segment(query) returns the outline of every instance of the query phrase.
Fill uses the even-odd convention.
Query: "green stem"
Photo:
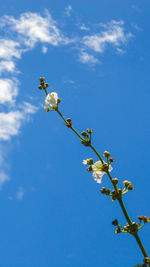
[[[122,200],[122,198],[118,198],[118,201],[120,205],[124,215],[129,225],[132,226],[132,222],[128,214],[124,204]],[[144,257],[148,257],[148,256],[144,247],[137,233],[133,234],[133,235],[135,238]],[[113,185],[115,190],[118,190],[114,184],[112,182],[112,178],[109,172],[107,174],[109,177],[111,181],[112,185]],[[150,266],[150,264],[147,265]]]
[[[102,163],[103,165],[104,162],[102,158],[95,148],[91,145],[93,144],[91,144],[88,146],[92,148],[92,149],[96,154]]]
[[[83,141],[84,141],[84,140],[80,134],[71,126],[68,127],[71,128],[76,135]],[[58,109],[56,110],[58,114],[59,114],[66,124],[68,124],[67,120],[66,120],[59,110]]]
[[[46,88],[44,88],[45,94],[48,95]]]
[[[144,247],[138,235],[138,233],[135,233],[134,236],[139,246],[144,257],[148,257],[148,256]],[[150,266],[150,263],[147,265]]]
[[[118,200],[122,210],[127,221],[130,226],[132,226],[132,222],[128,214],[123,202],[121,198],[118,199]]]
[[[129,225],[132,226],[132,222],[128,214],[124,204],[122,200],[122,198],[118,198],[118,201],[120,205],[124,215]],[[137,233],[133,234],[133,235],[135,238],[144,257],[148,257],[148,256],[144,247]],[[91,145],[93,144],[89,144],[89,148],[90,146],[91,148],[96,154],[102,163],[104,163],[103,159],[102,158],[95,148]],[[113,184],[111,175],[110,174],[108,170],[107,174],[116,192],[117,193],[118,193],[118,189],[117,185]],[[83,139],[82,137],[72,126],[68,127],[71,128],[74,133],[80,138],[80,140],[84,141],[84,137]],[[56,110],[58,114],[59,114],[66,124],[67,124],[67,121],[58,109]],[[47,95],[46,89],[45,92]],[[147,265],[150,266],[150,263]]]

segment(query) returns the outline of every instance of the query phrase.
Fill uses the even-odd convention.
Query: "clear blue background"
[[[134,239],[130,236],[123,234],[116,235],[111,223],[116,217],[122,225],[126,223],[119,206],[117,202],[111,202],[109,198],[100,194],[100,185],[94,182],[91,175],[82,164],[83,159],[92,157],[96,162],[97,158],[90,149],[81,145],[79,140],[55,113],[44,113],[41,106],[39,110],[26,125],[24,125],[19,136],[13,138],[10,143],[4,142],[10,148],[6,159],[10,167],[11,181],[4,186],[0,194],[0,252],[0,267],[7,267],[100,267],[128,267],[142,262],[142,255]],[[45,8],[49,10],[53,18],[59,22],[66,24],[65,29],[69,36],[73,33],[79,34],[79,29],[74,25],[80,21],[86,23],[106,23],[111,20],[124,20],[126,30],[132,32],[133,36],[125,47],[126,53],[118,54],[109,47],[103,54],[98,56],[102,63],[97,65],[93,68],[76,60],[76,51],[67,47],[49,47],[47,54],[42,54],[40,44],[22,57],[17,66],[21,72],[18,76],[20,83],[19,99],[24,100],[28,94],[36,99],[38,104],[44,101],[44,94],[37,89],[39,82],[39,77],[45,76],[53,91],[57,91],[61,101],[60,108],[64,116],[72,118],[74,127],[80,132],[89,128],[93,128],[93,144],[101,154],[107,149],[116,160],[113,166],[112,176],[120,179],[121,187],[123,179],[131,180],[135,188],[134,192],[129,192],[124,198],[127,209],[132,219],[136,222],[138,214],[150,216],[150,209],[149,190],[150,186],[149,171],[149,128],[150,64],[150,37],[149,33],[150,25],[149,19],[150,7],[150,1],[122,1],[118,0],[70,1],[33,1],[1,0],[0,16],[9,15],[16,17],[25,12],[38,12],[42,14]],[[150,256],[150,225],[147,224],[140,233],[144,245]],[[15,197],[18,186],[23,187],[25,193],[22,201],[18,201]],[[63,17],[64,9],[69,3],[72,7],[72,15],[67,18]],[[104,175],[102,186],[110,187],[108,178]],[[136,31],[132,24],[137,24],[142,30]],[[64,81],[73,79],[74,83],[68,83]],[[12,202],[7,196],[12,196]]]

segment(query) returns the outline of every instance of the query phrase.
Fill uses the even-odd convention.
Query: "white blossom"
[[[49,107],[47,106],[50,105],[52,107],[57,105],[58,103],[58,96],[56,92],[54,92],[47,94],[47,95],[45,99],[45,109]]]
[[[104,161],[103,163],[100,161],[95,162],[92,166],[93,174],[93,176],[94,180],[98,183],[101,183],[102,178],[105,173],[106,173],[103,168],[103,166],[105,163]],[[110,172],[112,169],[111,165],[110,167],[109,165],[108,171]]]

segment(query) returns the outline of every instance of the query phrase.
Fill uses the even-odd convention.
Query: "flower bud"
[[[137,217],[141,222],[143,220],[143,216],[137,216]]]
[[[147,256],[146,258],[145,256],[144,261],[145,264],[149,264],[150,262],[150,260]]]
[[[113,191],[110,193],[112,193],[112,197],[111,200],[113,201],[117,199],[117,194],[115,190],[111,190]]]
[[[116,195],[116,191],[114,190],[112,190],[112,195],[115,196]]]
[[[94,163],[92,158],[88,159],[87,158],[87,163],[88,165],[92,165]]]
[[[143,222],[145,223],[149,222],[148,221],[146,216],[143,216]]]
[[[40,82],[44,82],[45,80],[45,78],[44,77],[40,77]]]
[[[111,191],[110,189],[106,189],[106,195],[110,195]]]
[[[66,125],[68,128],[72,127],[72,120],[73,119],[69,118],[65,121],[67,121]]]
[[[112,181],[113,185],[117,185],[118,183],[118,179],[117,178],[113,178]]]
[[[121,229],[118,225],[118,227],[115,231],[115,233],[118,233],[116,234],[121,233]]]
[[[110,156],[109,160],[111,163],[115,161],[115,159],[111,157]]]
[[[47,83],[43,84],[45,85],[45,89],[46,88],[50,85]]]
[[[71,123],[72,121],[71,117],[70,119],[69,117],[67,120],[68,123]]]
[[[62,101],[58,98],[57,101],[58,104]]]
[[[41,90],[44,88],[42,87],[44,86],[40,85],[37,87]]]
[[[112,220],[112,225],[117,226],[118,224],[118,220],[116,218],[113,222]]]
[[[91,134],[93,131],[92,129],[87,129],[87,133]]]
[[[138,231],[138,224],[134,222],[132,222],[132,232],[134,233]]]
[[[88,134],[84,131],[80,134],[84,137],[88,137]]]
[[[87,171],[92,171],[92,166],[90,165],[87,169]]]
[[[106,192],[106,188],[104,187],[103,186],[100,190],[102,194],[105,194]]]
[[[127,186],[131,183],[130,182],[126,180],[124,181],[123,182],[125,186],[125,187],[129,187]]]
[[[109,158],[110,156],[110,152],[106,151],[104,151],[104,154],[103,154],[105,158]]]
[[[130,183],[129,182],[128,189],[129,190],[133,190],[134,188],[132,184]]]

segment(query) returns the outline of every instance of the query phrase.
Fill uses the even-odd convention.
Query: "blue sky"
[[[133,266],[138,263],[142,263],[142,256],[134,239],[126,234],[115,235],[111,222],[117,217],[122,226],[126,223],[117,202],[111,202],[109,198],[100,194],[101,186],[111,187],[107,177],[103,176],[102,185],[96,183],[81,162],[88,157],[98,160],[90,149],[82,146],[76,136],[64,126],[64,122],[53,112],[45,113],[43,110],[45,97],[43,92],[38,91],[39,77],[44,76],[50,85],[48,92],[56,91],[61,99],[60,109],[64,116],[72,118],[74,127],[80,132],[89,128],[93,128],[93,144],[101,154],[107,149],[116,160],[113,164],[112,176],[119,178],[121,188],[123,180],[131,180],[136,189],[124,196],[125,203],[132,220],[137,221],[137,215],[145,215],[150,216],[149,203],[149,189],[150,185],[149,174],[149,114],[150,78],[149,74],[150,64],[150,57],[149,16],[150,4],[147,0],[139,1],[99,0],[89,1],[53,1],[28,1],[6,0],[1,2],[0,17],[0,128],[0,196],[1,201],[0,210],[1,217],[0,224],[0,248],[1,252],[0,267],[100,267],[122,267]],[[139,233],[145,247],[150,256],[149,241],[149,224]]]

